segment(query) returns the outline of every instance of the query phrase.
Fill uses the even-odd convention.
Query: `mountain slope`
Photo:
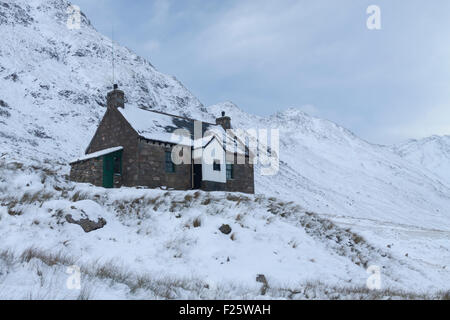
[[[421,167],[425,168],[439,177],[444,182],[450,185],[450,136],[432,136],[430,137],[418,140],[410,140],[401,144],[394,146],[393,150],[403,158]]]
[[[263,118],[247,114],[229,102],[208,107],[212,114],[224,110],[230,115],[234,126],[248,128],[278,128],[280,132],[280,150],[281,164],[279,173],[274,177],[257,175],[257,184],[279,196],[295,199],[315,211],[339,215],[401,223],[407,222],[419,226],[426,226],[432,228],[448,228],[450,189],[425,169],[410,163],[391,151],[389,147],[370,144],[360,139],[349,131],[329,121],[312,117],[294,108],[276,114],[267,118]]]
[[[63,0],[41,1],[9,0],[1,2],[0,29],[2,40],[0,44],[0,133],[0,144],[5,151],[25,158],[35,154],[40,158],[57,159],[65,162],[70,156],[81,155],[105,110],[105,96],[112,83],[112,45],[111,40],[97,32],[86,17],[82,16],[81,30],[70,30],[66,26],[68,2]],[[203,106],[176,78],[159,73],[150,63],[123,47],[116,44],[114,49],[115,55],[115,71],[118,84],[126,93],[127,101],[135,105],[180,114],[186,114],[200,118]]]

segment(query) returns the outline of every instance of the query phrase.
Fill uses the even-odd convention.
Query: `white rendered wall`
[[[226,183],[226,174],[225,153],[222,147],[218,141],[215,138],[212,142],[203,149],[202,164],[202,181],[211,181],[215,182]],[[213,171],[213,160],[218,160],[221,165],[221,171]]]

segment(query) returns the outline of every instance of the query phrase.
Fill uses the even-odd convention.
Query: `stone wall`
[[[229,180],[227,178],[227,191],[234,192],[240,192],[245,193],[254,194],[255,191],[254,186],[254,165],[249,163],[249,159],[247,156],[246,159],[245,164],[236,164],[236,160],[233,166],[233,179]]]
[[[176,165],[174,174],[166,172],[165,155],[165,151],[171,151],[172,147],[168,144],[142,139],[138,143],[139,155],[138,161],[139,169],[139,180],[138,185],[153,188],[164,186],[178,190],[188,190],[192,188],[192,166],[189,164]]]
[[[201,189],[205,191],[227,191],[227,184],[218,182],[210,181],[202,181],[202,184]]]
[[[113,107],[109,107],[106,112],[87,150],[87,153],[91,153],[113,147],[123,146],[124,148],[122,156],[122,172],[121,183],[125,186],[134,186],[139,185],[139,178],[138,163],[137,159],[138,155],[138,135],[131,126],[125,119],[120,112]]]
[[[90,183],[97,186],[103,186],[103,157],[98,157],[100,158],[95,158],[82,161],[71,164],[70,180],[81,183]]]

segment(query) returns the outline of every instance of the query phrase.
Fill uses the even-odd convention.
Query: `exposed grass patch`
[[[75,202],[89,199],[89,196],[86,194],[80,191],[76,191],[72,196],[70,199],[71,201]]]
[[[9,267],[13,265],[15,260],[15,256],[11,250],[9,249],[1,251],[0,252],[0,260],[1,260],[5,263],[7,267]]]
[[[38,203],[42,203],[47,201],[53,198],[54,197],[54,193],[52,192],[48,192],[44,190],[41,190],[34,193],[25,192],[19,201],[20,204],[24,204],[29,203],[27,204]]]
[[[227,200],[232,201],[237,203],[238,206],[241,202],[249,203],[250,199],[249,197],[238,194],[228,193],[226,197]]]
[[[443,291],[445,292],[441,292],[438,294],[441,298],[441,300],[448,300],[446,301],[450,300],[450,291]]]
[[[195,198],[193,199],[198,199],[200,197],[201,193],[202,192],[196,191],[193,196]]]
[[[80,291],[79,296],[78,294],[77,300],[91,300],[92,298],[92,290],[86,286],[83,286]]]
[[[193,223],[193,227],[196,228],[200,227],[202,223],[201,220],[201,219],[202,218],[198,217],[194,219]]]
[[[60,265],[70,265],[74,264],[74,259],[67,255],[61,252],[55,253],[47,253],[39,249],[33,248],[35,247],[30,247],[24,251],[20,257],[20,262],[29,262],[33,259],[37,259],[41,261],[45,264],[49,266]]]
[[[212,198],[208,197],[207,198],[203,200],[201,204],[204,205],[209,205],[211,203],[211,199]]]
[[[18,207],[16,207],[17,203],[17,201],[12,201],[14,202],[11,202],[7,209],[8,214],[11,216],[19,216],[23,215],[24,212],[22,208]]]
[[[413,293],[400,290],[385,289],[383,290],[371,290],[366,287],[360,286],[349,287],[339,286],[332,286],[326,285],[320,282],[307,282],[296,287],[291,288],[273,287],[275,288],[270,287],[268,293],[273,296],[278,296],[276,297],[296,300],[315,299],[344,300],[348,299],[357,300],[381,300],[392,299],[415,300],[441,299],[441,295],[429,295]]]

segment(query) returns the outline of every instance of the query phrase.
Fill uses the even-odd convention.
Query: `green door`
[[[103,157],[103,188],[114,188],[114,176],[116,175],[120,176],[122,173],[122,150],[105,155]]]
[[[108,154],[108,155],[103,156],[103,187],[106,188],[113,188],[114,184],[114,158],[112,154]]]

